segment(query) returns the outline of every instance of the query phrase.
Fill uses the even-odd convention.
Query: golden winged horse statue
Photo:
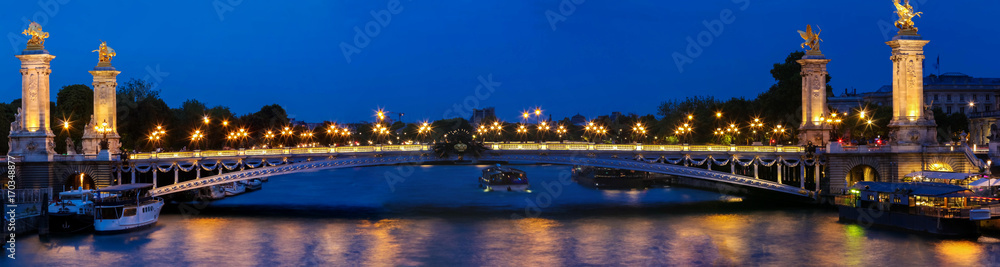
[[[806,31],[799,30],[798,33],[806,41],[799,46],[804,49],[807,45],[810,48],[811,52],[813,51],[817,53],[819,52],[819,43],[824,40],[818,38],[822,30],[817,26],[818,32],[814,33],[811,28],[811,25],[807,25]]]
[[[895,12],[900,18],[895,22],[895,26],[901,30],[910,30],[917,31],[917,27],[914,27],[913,17],[921,17],[922,12],[918,12],[914,13],[914,8],[909,4],[909,0],[906,0],[905,3],[901,3],[901,0],[894,0],[894,4],[897,10]]]

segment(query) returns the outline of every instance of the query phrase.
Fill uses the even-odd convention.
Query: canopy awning
[[[917,171],[906,175],[903,177],[910,178],[919,178],[936,179],[959,180],[963,180],[979,176],[979,174],[973,173],[963,173],[949,172],[927,171]]]
[[[996,179],[984,178],[970,183],[969,186],[1000,186],[1000,179]]]

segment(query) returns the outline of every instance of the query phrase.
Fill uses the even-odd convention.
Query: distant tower
[[[805,41],[801,47],[809,46],[810,50],[797,62],[801,65],[802,87],[802,121],[799,128],[799,141],[801,146],[810,143],[820,145],[830,138],[831,127],[825,121],[825,117],[828,113],[826,90],[827,64],[831,61],[825,57],[819,49],[819,33],[813,33],[811,27],[807,25],[807,32],[799,31]]]
[[[21,54],[16,56],[22,63],[20,72],[22,76],[22,104],[17,116],[11,126],[8,155],[18,157],[25,161],[51,161],[54,154],[54,135],[50,127],[50,102],[49,77],[51,72],[50,62],[55,56],[51,55],[44,48],[44,39],[48,37],[48,33],[43,32],[40,26],[36,23],[32,22],[24,34],[32,36],[28,43],[27,47]]]
[[[895,145],[937,145],[936,124],[931,113],[926,109],[923,94],[923,62],[924,58],[923,47],[930,41],[922,39],[910,21],[910,28],[901,28],[892,41],[886,42],[892,49],[893,75],[893,91],[892,98],[893,108],[892,119],[889,124],[891,143]]]
[[[116,94],[117,82],[116,77],[120,72],[115,69],[111,64],[111,59],[116,55],[115,51],[102,42],[100,49],[96,50],[99,54],[99,63],[93,70],[89,71],[93,76],[94,102],[94,113],[83,134],[83,154],[98,154],[101,140],[106,136],[108,140],[109,153],[114,154],[119,153],[120,142],[120,138],[117,132],[116,113]]]

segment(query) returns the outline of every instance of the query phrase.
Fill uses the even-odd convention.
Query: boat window
[[[122,210],[122,207],[111,207],[107,208],[102,208],[96,209],[96,213],[95,217],[99,219],[118,219],[120,214]]]
[[[128,208],[124,210],[124,212],[123,217],[130,216],[135,216],[136,214],[136,209],[134,208]]]

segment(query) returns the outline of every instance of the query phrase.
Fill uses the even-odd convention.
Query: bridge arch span
[[[774,182],[696,167],[683,166],[638,160],[631,158],[606,158],[537,154],[491,154],[487,153],[476,160],[491,162],[528,162],[538,164],[580,165],[624,169],[680,176],[763,190],[796,197],[813,197],[813,193],[803,189]],[[255,168],[205,177],[156,188],[152,192],[155,196],[160,196],[189,190],[239,181],[271,176],[330,169],[374,166],[408,164],[421,164],[425,163],[457,160],[457,157],[441,158],[435,156],[411,154],[406,155],[345,158],[330,158],[298,162]]]

